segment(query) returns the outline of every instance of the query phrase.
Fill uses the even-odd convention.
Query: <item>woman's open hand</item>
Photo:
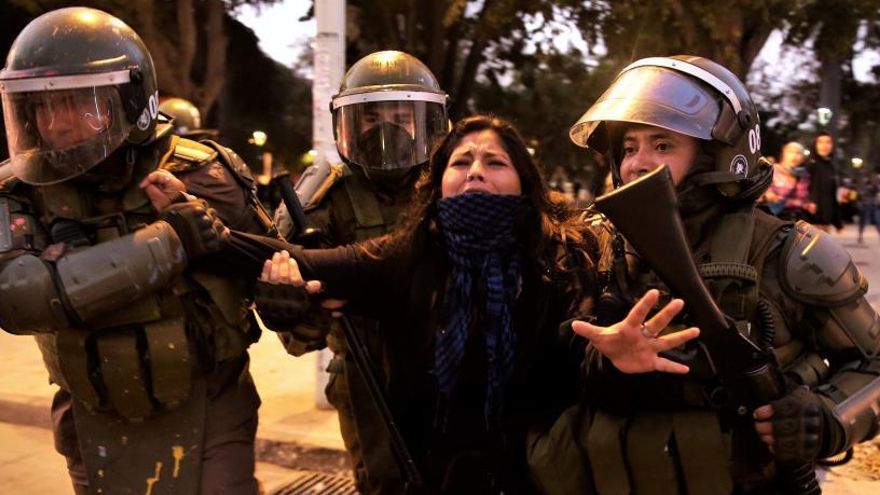
[[[665,335],[658,336],[684,307],[684,301],[675,298],[649,320],[644,321],[649,312],[659,299],[659,291],[652,289],[645,294],[635,305],[624,320],[609,327],[600,327],[584,321],[576,321],[571,325],[574,331],[589,340],[595,348],[609,359],[621,371],[627,373],[641,373],[655,371],[678,374],[683,374],[689,371],[688,366],[660,357],[659,353],[679,346],[699,336],[699,330],[694,327]]]

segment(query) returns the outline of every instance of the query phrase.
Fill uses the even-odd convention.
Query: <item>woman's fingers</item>
[[[291,257],[287,251],[280,251],[273,254],[272,258],[265,261],[263,267],[259,280],[272,284],[286,284],[296,286],[305,286],[306,290],[308,294],[317,294],[321,292],[322,288],[322,282],[317,280],[312,280],[305,282],[295,260]]]
[[[656,335],[666,328],[675,316],[678,315],[684,306],[684,301],[680,299],[673,299],[650,319],[650,320],[645,323],[652,334]]]
[[[756,421],[769,421],[774,416],[774,411],[772,405],[766,404],[754,410],[753,416]]]
[[[271,258],[264,261],[263,266],[259,280],[265,282],[271,282],[271,272],[273,264]]]
[[[577,320],[572,322],[572,328],[574,332],[591,341],[594,341],[601,338],[608,332],[608,328],[593,325],[585,321]]]
[[[307,293],[312,295],[320,293],[322,289],[322,282],[317,280],[311,280],[306,282],[306,289]]]
[[[277,284],[282,283],[280,278],[281,260],[281,252],[277,252],[272,255],[270,273],[268,282],[273,284]]]
[[[692,327],[687,329],[668,334],[655,339],[655,350],[658,352],[669,350],[680,346],[689,341],[699,336],[699,329],[695,327]]]
[[[651,289],[643,296],[639,300],[630,311],[624,321],[628,325],[632,327],[640,327],[645,320],[648,314],[657,302],[659,298],[659,291],[655,289]]]
[[[772,422],[768,421],[759,421],[755,423],[755,429],[758,434],[763,436],[768,435],[772,437],[773,433]]]
[[[689,367],[680,363],[658,356],[654,361],[655,370],[661,372],[676,374],[685,374],[689,372]]]

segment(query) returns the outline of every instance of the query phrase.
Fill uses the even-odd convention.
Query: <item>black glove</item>
[[[204,201],[198,200],[196,201],[180,202],[171,204],[160,213],[160,219],[170,224],[175,231],[190,261],[205,255],[215,253],[222,249],[226,240],[229,236],[229,231],[220,219],[216,211]]]
[[[258,313],[266,326],[275,331],[287,331],[300,324],[309,310],[311,303],[305,286],[295,286],[288,284],[272,284],[258,280],[254,294]]]
[[[774,450],[777,460],[783,463],[796,463],[812,461],[818,456],[822,444],[823,422],[823,406],[820,399],[813,393],[803,387],[799,387],[784,397],[770,403],[773,409],[772,425],[775,444]]]

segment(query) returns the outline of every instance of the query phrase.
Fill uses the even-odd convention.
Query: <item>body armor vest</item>
[[[192,272],[190,283],[180,278],[169,287],[122,309],[79,323],[76,328],[36,336],[52,380],[70,392],[88,409],[115,413],[129,421],[139,422],[159,410],[173,409],[189,397],[193,374],[197,369],[241,354],[254,339],[241,330],[247,327],[244,288],[210,273]],[[32,189],[33,213],[38,223],[45,227],[51,243],[66,250],[76,250],[118,238],[136,230],[155,220],[156,216],[146,196],[136,185],[153,169],[163,168],[179,172],[204,161],[210,149],[197,143],[174,139],[166,148],[159,145],[139,149],[132,179],[124,190],[106,193],[69,182]]]

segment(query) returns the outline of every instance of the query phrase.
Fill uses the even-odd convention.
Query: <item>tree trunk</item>
[[[221,92],[225,81],[227,38],[224,27],[225,11],[222,0],[207,0],[206,5],[207,10],[205,27],[206,37],[206,64],[205,79],[199,92],[199,102],[198,106],[203,115],[207,115],[215,103]]]
[[[178,31],[179,47],[175,65],[178,70],[180,87],[177,96],[192,100],[193,96],[192,66],[196,51],[196,34],[195,13],[192,0],[177,0],[177,15]],[[201,102],[193,102],[197,107]]]

